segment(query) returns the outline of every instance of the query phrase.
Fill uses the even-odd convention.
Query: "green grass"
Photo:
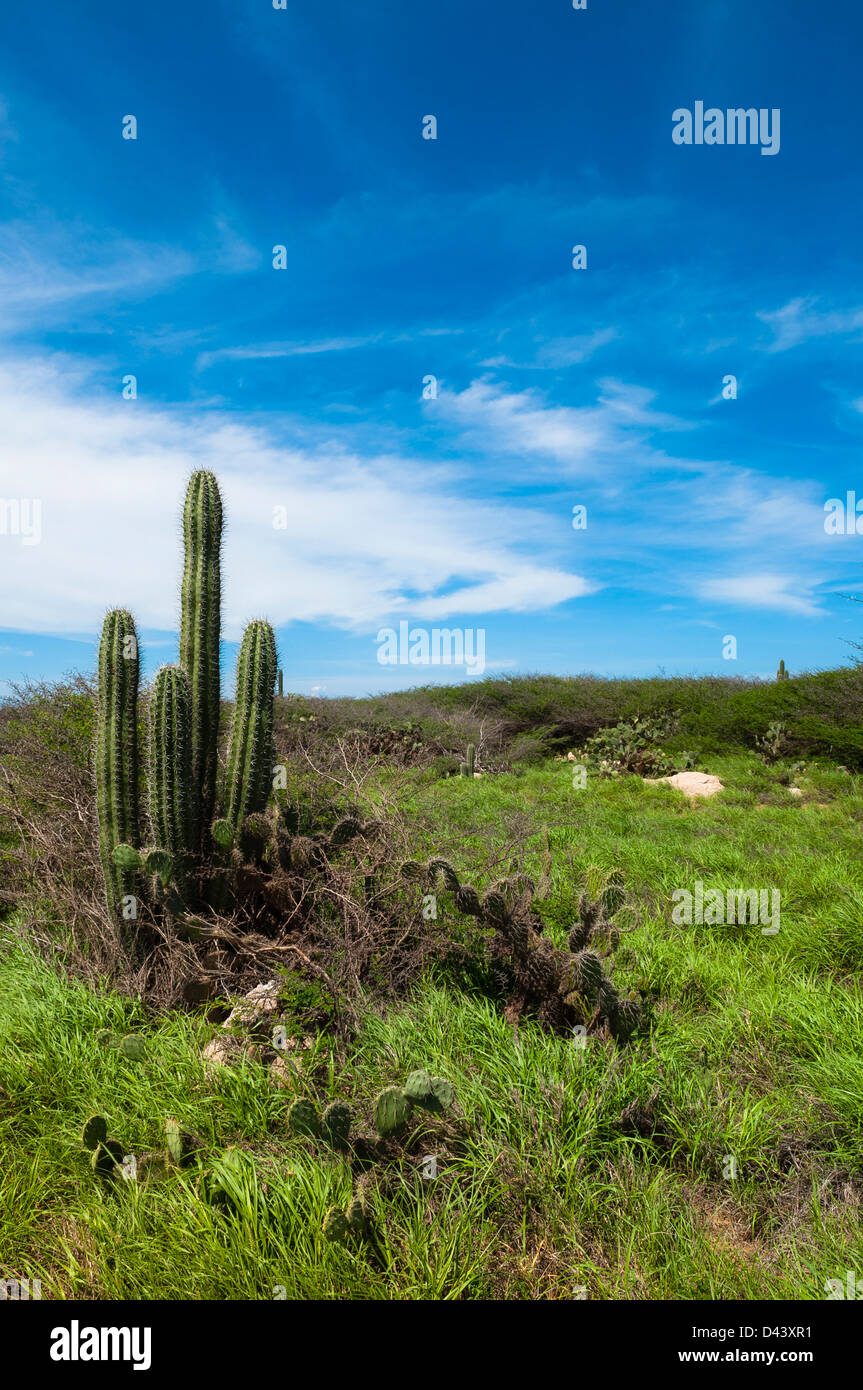
[[[859,972],[863,949],[863,778],[816,766],[796,775],[800,799],[751,756],[710,760],[727,789],[715,800],[690,806],[679,793],[628,777],[573,790],[570,764],[550,761],[519,776],[433,781],[422,774],[393,773],[388,788],[417,826],[443,826],[414,845],[415,853],[442,852],[478,888],[499,875],[504,845],[521,841],[524,868],[540,873],[543,826],[548,826],[553,859],[552,888],[540,907],[552,937],[562,942],[588,865],[622,868],[638,921],[615,953],[614,982],[646,988],[653,1004],[653,1031],[622,1048],[591,1038],[584,1049],[524,1024],[516,1036],[493,1001],[466,982],[440,976],[383,1016],[368,1002],[358,1037],[344,1056],[322,1035],[304,1055],[301,1081],[277,1090],[254,1060],[208,1075],[200,1053],[213,1027],[187,1013],[152,1019],[126,1001],[93,991],[9,940],[0,957],[0,1277],[42,1278],[44,1297],[271,1299],[280,1287],[290,1299],[572,1298],[583,1287],[591,1299],[821,1299],[825,1281],[863,1268],[859,1205],[863,1191],[863,1003]],[[421,1065],[454,1081],[459,1099],[455,1120],[423,1119],[400,1161],[371,1172],[381,1251],[332,1246],[320,1234],[326,1208],[347,1202],[352,1187],[345,1162],[319,1144],[288,1135],[286,1112],[296,1094],[347,1099],[367,1129],[376,1092]],[[90,1113],[103,1112],[128,1153],[158,1147],[167,1113],[199,1132],[214,1154],[234,1143],[247,1155],[239,1210],[227,1217],[196,1197],[192,1171],[144,1186],[94,1179],[80,1143],[81,1125]],[[671,922],[671,892],[698,879],[708,887],[781,889],[781,930],[765,937],[757,926],[678,927]],[[101,1028],[144,1035],[147,1058],[136,1064],[95,1041]],[[621,1122],[624,1110],[654,1098],[653,1118],[641,1134]],[[419,1169],[424,1154],[438,1154],[439,1178],[424,1182]],[[441,898],[439,930],[462,922]]]

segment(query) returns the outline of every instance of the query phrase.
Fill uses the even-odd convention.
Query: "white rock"
[[[691,799],[710,797],[725,788],[717,776],[696,771],[682,771],[672,775],[659,778],[647,778],[643,779],[646,783],[655,784],[664,783],[682,791],[684,795]]]
[[[258,1024],[266,1019],[266,1016],[275,1012],[278,1006],[278,981],[269,981],[254,987],[232,1011],[221,1027],[226,1029],[236,1024]]]

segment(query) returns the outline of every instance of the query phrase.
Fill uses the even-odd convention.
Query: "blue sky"
[[[0,681],[93,670],[95,640],[106,608],[132,607],[143,639],[146,675],[176,655],[180,501],[191,468],[213,467],[222,483],[228,521],[224,560],[226,692],[230,693],[233,645],[251,616],[274,622],[287,689],[339,696],[467,676],[458,668],[380,665],[376,637],[384,626],[484,630],[486,672],[773,674],[781,656],[792,671],[843,664],[862,611],[841,596],[862,589],[863,536],[826,534],[824,502],[863,489],[863,288],[860,264],[860,9],[846,0],[591,1],[579,12],[566,0],[438,0],[431,4],[222,0],[132,7],[51,1],[6,15],[0,65],[0,495],[7,507],[0,542]],[[781,111],[781,148],[765,158],[758,145],[675,145],[672,113],[696,105]],[[39,543],[22,533],[35,501],[40,507]],[[587,269],[572,269],[573,245],[587,246]],[[137,140],[122,138],[124,116],[137,117]],[[425,116],[437,117],[437,139],[422,138]],[[737,660],[722,659],[727,635],[737,638]],[[571,526],[576,505],[587,507],[586,529]],[[721,396],[727,375],[737,378],[737,399]],[[272,268],[276,245],[286,247],[286,270]],[[437,398],[422,399],[427,376],[437,378]],[[126,376],[136,377],[137,398],[123,399]]]

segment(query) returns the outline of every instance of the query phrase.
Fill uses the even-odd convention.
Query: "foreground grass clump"
[[[859,971],[863,950],[862,778],[815,764],[791,775],[741,755],[709,761],[727,789],[714,800],[690,806],[678,792],[625,776],[573,789],[571,764],[549,761],[522,774],[431,780],[419,770],[383,773],[380,801],[398,800],[415,858],[446,854],[464,879],[483,889],[515,861],[538,879],[552,866],[538,909],[556,943],[565,941],[589,867],[621,871],[633,912],[612,960],[616,986],[639,989],[650,1008],[650,1029],[620,1047],[606,1037],[555,1037],[528,1020],[514,1030],[505,1020],[488,962],[436,965],[409,997],[382,1005],[371,989],[358,998],[355,1033],[337,1039],[309,1024],[299,1028],[299,1072],[279,1089],[251,1057],[208,1072],[200,1052],[215,1028],[194,1012],[149,1013],[138,1003],[65,976],[62,958],[41,958],[8,926],[0,951],[0,1277],[42,1278],[44,1296],[86,1298],[353,1298],[821,1299],[826,1280],[863,1266],[860,1220],[863,1191],[863,1002]],[[288,1112],[297,1099],[347,1103],[360,1122],[373,1127],[376,1099],[419,1067],[450,1083],[458,1100],[451,1114],[417,1117],[388,1162],[371,1165],[364,1180],[378,1241],[333,1243],[323,1233],[328,1211],[349,1209],[354,1185],[345,1155],[289,1129]],[[82,1125],[100,1115],[129,1155],[163,1144],[166,1115],[197,1136],[212,1169],[230,1152],[235,1198],[227,1210],[201,1198],[195,1164],[145,1184],[94,1176],[81,1143]],[[781,930],[766,937],[757,925],[679,926],[671,919],[672,893],[699,880],[707,887],[780,889]],[[456,936],[465,921],[441,894],[435,930]],[[106,1035],[143,1040],[131,1050],[106,1044]],[[429,1155],[437,1161],[437,1178],[422,1176]]]

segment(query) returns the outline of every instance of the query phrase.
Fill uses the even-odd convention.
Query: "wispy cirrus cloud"
[[[699,585],[699,592],[702,598],[721,601],[745,607],[764,609],[808,617],[824,616],[825,611],[812,596],[804,581],[797,577],[767,572],[752,573],[709,579]]]
[[[227,347],[203,352],[198,355],[196,366],[199,370],[203,370],[221,361],[265,360],[345,352],[372,346],[382,341],[386,336],[383,332],[351,337],[345,336],[319,340],[301,341],[286,341]]]
[[[516,358],[502,354],[490,357],[482,361],[480,365],[487,368],[514,367],[530,370],[558,369],[588,361],[601,349],[620,338],[620,331],[613,326],[584,334],[565,337],[552,337],[548,339],[534,339],[533,354]]]
[[[607,455],[628,451],[651,432],[688,430],[692,427],[688,422],[653,408],[654,392],[607,378],[599,383],[600,393],[596,404],[576,407],[549,403],[538,391],[509,391],[486,376],[459,392],[444,391],[428,412],[436,410],[456,426],[469,446],[553,461],[573,473],[605,473]]]
[[[783,352],[813,339],[831,336],[851,336],[858,340],[863,336],[863,307],[836,310],[832,309],[822,310],[817,307],[820,302],[819,298],[794,298],[778,310],[758,312],[758,318],[770,327],[774,335],[773,341],[766,348],[769,353]]]

